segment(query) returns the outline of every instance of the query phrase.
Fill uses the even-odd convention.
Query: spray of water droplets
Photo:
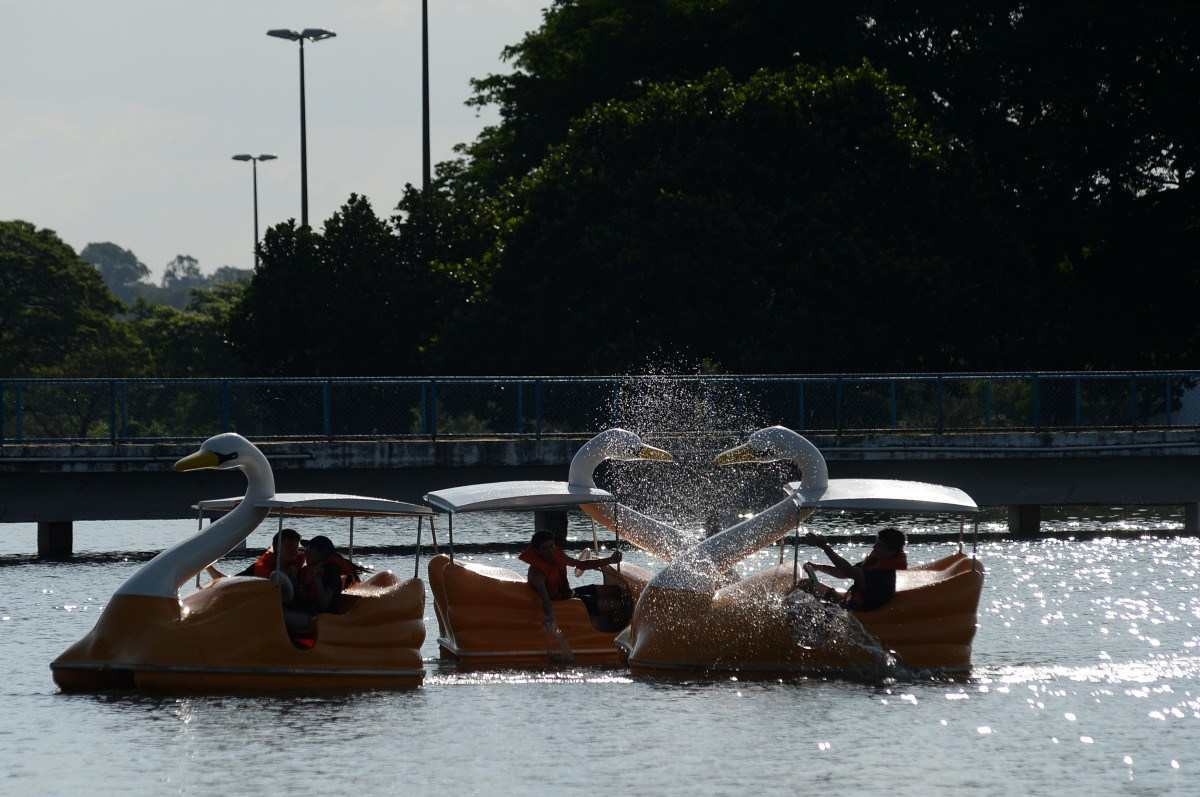
[[[597,472],[598,482],[615,494],[622,503],[682,528],[696,528],[715,517],[722,529],[738,522],[741,513],[758,511],[782,499],[781,485],[800,476],[790,462],[716,467],[712,460],[721,450],[744,443],[751,432],[762,427],[784,422],[738,382],[717,377],[685,376],[652,368],[646,374],[626,380],[617,390],[605,417],[596,419],[600,427],[619,426],[637,432],[644,441],[672,452],[674,464],[608,462]],[[744,631],[753,635],[755,624],[783,621],[783,613],[793,629],[794,644],[809,649],[866,651],[873,675],[883,675],[892,665],[892,658],[850,614],[799,591],[785,598],[779,593],[756,595],[761,604]]]
[[[770,418],[759,402],[732,380],[694,375],[683,376],[658,370],[627,379],[615,393],[604,417],[597,418],[598,426],[619,426],[637,432],[645,442],[670,450],[675,459],[674,464],[609,462],[598,473],[599,482],[626,504],[655,517],[680,526],[699,528],[706,517],[716,514],[723,528],[737,521],[738,512],[754,511],[781,499],[780,486],[796,476],[790,463],[717,467],[712,462],[716,453],[744,442],[752,431],[780,421]]]

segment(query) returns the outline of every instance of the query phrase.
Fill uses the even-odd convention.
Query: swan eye
[[[227,454],[223,454],[218,452],[214,452],[218,460],[218,464],[224,464],[224,463],[238,458],[238,451],[234,451]]]

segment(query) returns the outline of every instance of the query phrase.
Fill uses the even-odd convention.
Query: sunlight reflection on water
[[[872,793],[887,780],[890,793],[1092,793],[1105,789],[1192,794],[1200,740],[1200,539],[985,542],[978,550],[987,571],[970,679],[921,677],[866,683],[815,677],[764,681],[723,678],[646,679],[618,670],[583,668],[461,672],[438,660],[432,602],[427,603],[427,683],[415,692],[279,698],[249,697],[56,696],[46,664],[91,627],[104,601],[138,563],[91,563],[6,566],[0,604],[0,657],[8,672],[1,686],[8,710],[0,715],[0,755],[6,775],[0,790],[20,794],[241,793],[261,774],[263,762],[304,762],[304,766],[276,768],[263,793],[302,790],[317,780],[344,778],[350,764],[356,789],[497,792],[529,791],[529,758],[563,757],[571,766],[539,768],[539,790],[586,794],[602,790],[702,794],[794,792],[797,780]],[[411,574],[412,558],[367,557],[367,564]],[[491,526],[519,538],[529,518],[491,517]],[[954,546],[912,543],[911,561],[934,559]],[[744,564],[747,570],[774,564],[778,551],[765,551]],[[512,568],[512,555],[477,555],[472,560]],[[588,525],[575,525],[578,547],[591,540]],[[852,558],[866,549],[851,544],[840,549]],[[628,561],[653,566],[644,556],[633,553]]]

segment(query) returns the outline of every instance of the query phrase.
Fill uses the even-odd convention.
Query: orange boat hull
[[[419,650],[424,640],[424,584],[418,579],[400,581],[388,571],[345,590],[340,613],[317,615],[315,643],[311,649],[297,649],[286,632],[278,587],[265,579],[234,577],[221,579],[184,599],[121,595],[112,597],[93,630],[50,664],[55,681],[67,693],[123,689],[152,692],[199,693],[397,689],[418,687],[425,676]]]
[[[615,632],[597,630],[593,625],[582,600],[574,599],[554,602],[555,617],[563,638],[556,638],[544,629],[541,599],[528,585],[524,576],[508,569],[450,560],[447,555],[438,555],[429,560],[428,575],[440,631],[439,644],[442,654],[470,667],[511,666],[540,666],[570,660],[581,664],[618,665],[624,658],[614,643]],[[648,572],[635,566],[623,565],[619,576],[635,599],[651,576]]]
[[[963,672],[971,667],[971,650],[984,575],[982,564],[968,557],[958,554],[898,574],[897,593],[887,605],[878,610],[851,613],[879,643],[879,651],[833,638],[821,644],[805,646],[796,643],[793,618],[788,615],[783,598],[793,585],[793,569],[789,564],[767,569],[717,592],[715,596],[662,588],[647,588],[637,606],[629,630],[618,639],[634,671],[731,671],[766,674],[869,671],[877,667],[883,650],[893,653],[903,665],[913,668]]]

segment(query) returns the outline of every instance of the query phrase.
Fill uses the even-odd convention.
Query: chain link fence
[[[912,433],[1029,430],[1173,428],[1200,426],[1200,371],[892,375],[545,377],[442,377],[438,378],[74,380],[0,379],[0,445],[46,442],[143,442],[202,439],[223,431],[235,431],[256,439],[304,438],[585,436],[612,425],[624,425],[649,434],[734,433],[776,423],[807,432],[864,433],[887,430]]]

